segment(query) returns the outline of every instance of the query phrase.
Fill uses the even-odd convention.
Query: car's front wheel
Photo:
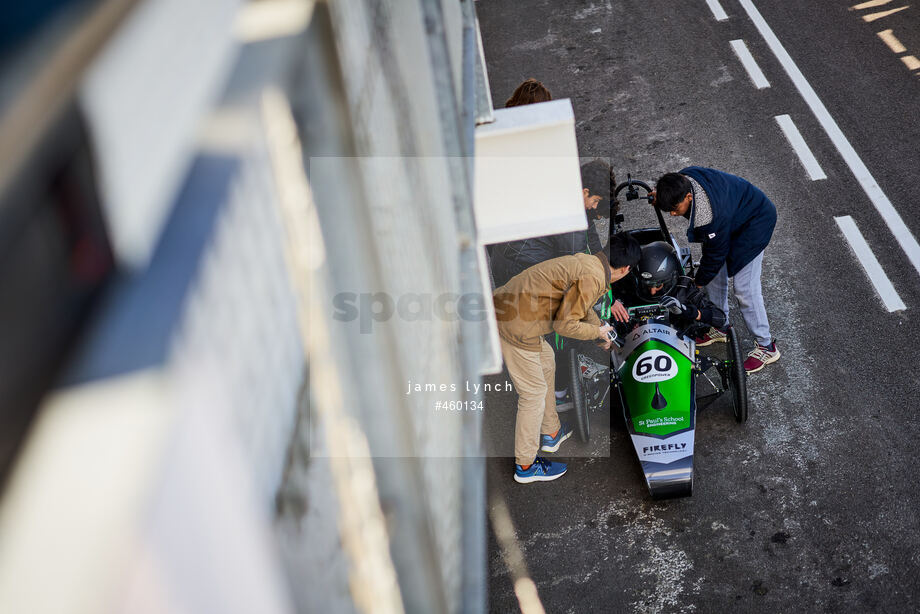
[[[573,411],[575,418],[575,425],[577,434],[582,442],[588,442],[590,438],[590,426],[588,412],[588,407],[585,387],[581,372],[581,368],[575,348],[569,350],[569,362],[571,378],[571,385],[570,389],[573,402]]]
[[[733,327],[729,326],[727,334],[728,358],[728,373],[727,382],[735,418],[738,423],[746,422],[748,418],[748,402],[746,382],[746,377],[740,345],[737,335]]]

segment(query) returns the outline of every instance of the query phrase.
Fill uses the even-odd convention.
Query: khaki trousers
[[[560,428],[560,422],[556,409],[554,389],[555,363],[553,350],[545,339],[541,339],[541,351],[529,351],[521,349],[501,339],[501,349],[505,363],[514,386],[519,396],[515,427],[515,451],[516,463],[522,465],[531,465],[539,450],[541,434],[552,434]]]

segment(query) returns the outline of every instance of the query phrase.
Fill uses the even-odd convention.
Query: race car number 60
[[[673,359],[668,354],[661,350],[655,349],[647,351],[640,355],[633,365],[632,375],[635,380],[641,382],[656,382],[668,380],[676,376],[678,371],[677,365]]]

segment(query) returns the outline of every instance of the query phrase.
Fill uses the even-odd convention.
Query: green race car
[[[704,407],[727,392],[736,421],[747,421],[748,405],[743,358],[735,331],[728,326],[724,352],[702,355],[696,348],[695,335],[698,331],[678,328],[667,309],[657,304],[629,306],[630,321],[626,324],[614,322],[607,313],[601,313],[618,331],[613,340],[608,368],[570,349],[569,356],[572,377],[571,385],[576,431],[584,442],[590,438],[589,412],[601,409],[611,389],[617,390],[626,426],[653,498],[684,496],[692,494],[694,439],[698,402],[704,402]],[[664,240],[674,246],[685,272],[692,273],[690,250],[679,246],[669,232],[658,209],[659,228],[647,228],[630,231],[642,244]],[[616,194],[627,189],[626,200],[650,199],[651,190],[645,183],[631,180],[616,187]],[[646,197],[638,196],[638,188],[645,189]],[[698,387],[707,391],[702,396],[698,396]],[[701,377],[705,384],[702,388],[697,385]],[[617,216],[613,223],[620,223],[623,217]]]

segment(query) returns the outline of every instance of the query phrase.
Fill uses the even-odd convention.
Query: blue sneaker
[[[573,432],[565,423],[562,423],[555,437],[553,437],[547,434],[541,434],[541,444],[540,451],[553,453],[557,451],[562,443],[570,437],[572,436]]]
[[[551,481],[560,477],[566,472],[567,468],[566,464],[558,462],[553,462],[541,457],[536,457],[530,467],[525,470],[516,464],[514,478],[518,483],[527,483],[541,481]]]

